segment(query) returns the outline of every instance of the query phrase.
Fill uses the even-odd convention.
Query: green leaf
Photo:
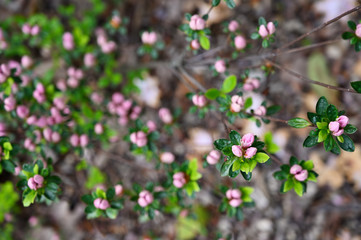
[[[301,197],[302,197],[304,193],[304,189],[303,184],[297,181],[295,181],[294,184],[294,189],[298,196],[299,195]]]
[[[262,43],[262,47],[264,48],[268,48],[270,45],[269,41],[267,39],[263,39]]]
[[[307,115],[309,120],[310,120],[315,126],[317,122],[321,122],[321,119],[318,115],[318,114],[310,112],[308,112]]]
[[[240,165],[240,169],[241,171],[246,173],[247,174],[252,171],[250,171],[250,166],[248,162],[241,162]]]
[[[203,49],[208,50],[210,49],[210,42],[208,38],[206,37],[207,36],[201,35],[199,39],[200,40],[200,44]]]
[[[3,169],[7,171],[7,172],[14,173],[15,171],[15,169],[16,165],[10,160],[4,160],[0,162]]]
[[[336,107],[334,105],[330,104],[327,108],[326,112],[327,116],[330,121],[335,121],[338,116],[338,111]]]
[[[282,171],[278,171],[273,174],[273,175],[276,180],[285,180],[287,177],[289,175]]]
[[[355,31],[357,26],[356,26],[355,22],[354,22],[350,20],[350,21],[347,22],[348,25],[351,30]]]
[[[290,190],[294,187],[294,182],[292,178],[289,178],[284,184],[282,192],[286,192]]]
[[[318,137],[316,136],[308,136],[305,140],[303,144],[304,147],[312,147],[318,144]]]
[[[238,158],[237,161],[236,159],[232,166],[232,171],[237,171],[241,169],[241,162]]]
[[[353,33],[349,32],[344,32],[342,35],[342,38],[345,40],[350,39],[355,35]]]
[[[241,173],[244,179],[248,181],[250,181],[252,177],[252,172],[246,173],[242,171],[241,172]]]
[[[220,94],[221,93],[218,89],[214,88],[212,88],[208,89],[205,93],[205,97],[211,100],[213,100],[217,98]]]
[[[224,80],[222,85],[221,90],[224,93],[228,93],[232,91],[233,91],[236,86],[237,82],[237,77],[235,75],[231,75],[229,76]]]
[[[114,187],[112,187],[108,189],[106,193],[106,197],[108,200],[112,200],[113,199],[115,195],[115,191]]]
[[[28,207],[29,206],[33,203],[34,203],[35,198],[37,195],[37,191],[33,190],[29,191],[31,192],[28,192],[23,200],[23,203],[24,207]]]
[[[216,149],[221,150],[227,146],[231,144],[231,141],[230,141],[226,139],[219,139],[215,141],[213,142],[215,143],[213,143]]]
[[[260,152],[259,152],[254,156],[254,160],[260,163],[262,163],[266,162],[269,158],[269,157],[266,153]]]
[[[318,129],[328,129],[328,123],[326,122],[317,122],[316,124]]]
[[[330,133],[326,130],[324,129],[320,131],[319,130],[318,139],[318,143],[325,141],[327,137],[329,134]]]
[[[88,214],[93,213],[95,210],[96,212],[96,210],[95,206],[91,205],[88,205],[85,209],[85,213]]]
[[[361,49],[361,42],[359,39],[355,44],[355,49],[358,53]]]
[[[324,142],[324,146],[326,151],[331,151],[334,147],[334,146],[336,143],[334,139],[330,133],[325,140]]]
[[[358,129],[354,126],[350,124],[349,124],[344,128],[344,132],[348,134],[352,134],[356,132],[357,130]]]
[[[116,209],[111,208],[107,208],[105,211],[106,215],[111,219],[116,219],[118,212],[118,210]]]
[[[234,0],[224,0],[229,8],[232,9],[236,6]]]
[[[339,155],[341,153],[341,149],[340,148],[337,144],[334,144],[334,146],[332,150],[330,151],[334,154]]]
[[[324,115],[326,112],[328,105],[329,105],[327,100],[326,98],[322,96],[318,101],[316,105],[316,110],[317,114],[322,115]]]
[[[212,6],[214,7],[218,6],[221,0],[212,0]]]
[[[291,156],[290,160],[290,164],[291,166],[297,164],[298,164],[298,159],[296,157],[292,156]],[[288,168],[286,172],[288,173],[290,169]]]
[[[350,152],[354,152],[355,148],[354,144],[351,138],[344,134],[342,136],[344,140],[344,142],[343,143],[337,140],[338,143],[341,148],[346,151]]]
[[[296,128],[303,128],[309,126],[313,125],[312,124],[306,120],[301,118],[294,118],[288,121],[287,122],[289,126]]]
[[[93,204],[94,199],[91,194],[86,194],[88,195],[83,195],[81,198],[82,201],[88,205]]]
[[[317,182],[317,176],[318,176],[316,172],[312,171],[309,171],[308,177],[307,180],[310,181]]]
[[[266,27],[267,23],[267,22],[264,17],[259,17],[258,21],[258,25],[265,25]]]
[[[44,193],[45,197],[52,201],[54,201],[56,198],[56,191],[52,190],[54,189],[45,188],[45,192]]]
[[[232,143],[232,144],[236,145],[240,145],[241,139],[242,138],[240,134],[236,131],[232,130],[231,131],[229,135],[230,139]]]
[[[257,32],[255,32],[251,34],[251,39],[255,40],[261,37],[260,36]]]
[[[311,161],[313,160],[307,160],[309,161],[305,161],[300,165],[304,168],[302,169],[311,170],[312,170],[314,166],[313,162]]]
[[[355,82],[351,82],[351,85],[354,90],[359,93],[361,93],[361,81],[353,81]]]
[[[267,107],[266,112],[266,114],[267,116],[272,115],[280,111],[281,107],[277,105],[272,105],[274,106]]]
[[[244,109],[247,109],[252,106],[253,102],[252,97],[249,97],[245,100]]]
[[[227,176],[228,176],[230,168],[234,162],[236,160],[234,159],[232,160],[228,160],[224,162],[223,163],[220,170],[221,174],[222,177]]]

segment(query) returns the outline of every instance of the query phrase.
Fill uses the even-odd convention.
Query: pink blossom
[[[25,87],[26,86],[31,82],[31,80],[29,76],[25,75],[21,75],[20,77],[22,81],[21,86]]]
[[[247,148],[245,153],[244,156],[245,158],[249,159],[253,157],[255,154],[256,156],[257,150],[258,149],[254,147],[251,147]]]
[[[33,62],[32,58],[26,55],[22,57],[21,60],[21,65],[26,69],[30,68],[33,64]]]
[[[143,44],[151,45],[155,44],[157,40],[157,36],[155,32],[150,32],[144,31],[146,32],[143,32],[141,37]]]
[[[54,97],[53,103],[56,107],[57,108],[60,110],[63,110],[64,109],[66,105],[65,104],[65,99],[62,97],[56,97],[55,99]]]
[[[30,151],[34,151],[36,147],[35,145],[30,138],[26,138],[24,142],[24,145],[25,149],[29,150]]]
[[[146,145],[147,143],[147,137],[146,133],[145,133],[142,131],[137,131],[139,132],[134,132],[130,135],[130,139],[132,143],[136,144],[138,147],[142,147]]]
[[[73,36],[70,32],[66,32],[65,34],[64,32],[62,39],[63,43],[63,47],[67,50],[73,50],[74,48],[74,41]]]
[[[259,115],[257,116],[262,116],[266,115],[266,111],[267,111],[265,107],[263,106],[261,106],[257,108],[254,112],[254,114]]]
[[[235,32],[238,28],[239,27],[239,23],[237,21],[234,20],[230,21],[230,22],[228,26],[228,30],[231,32]]]
[[[268,22],[267,24],[267,28],[269,35],[273,34],[276,30],[275,26],[273,22]]]
[[[332,135],[338,137],[336,136],[340,136],[344,133],[344,129],[339,129],[338,131],[332,132]]]
[[[167,124],[168,124],[172,123],[173,119],[173,117],[169,109],[165,108],[161,108],[159,111],[159,116],[162,121]]]
[[[204,95],[199,95],[195,94],[194,96],[193,94],[192,101],[195,106],[201,107],[204,107],[206,105],[207,101]]]
[[[148,128],[148,131],[149,133],[155,131],[157,128],[156,123],[154,121],[150,120],[148,120],[146,124]]]
[[[6,64],[1,64],[0,67],[1,73],[5,75],[6,76],[10,76],[11,71],[10,70],[9,66]]]
[[[243,148],[247,148],[251,147],[254,141],[254,135],[252,133],[248,133],[244,135],[241,140],[241,144]]]
[[[115,104],[121,104],[124,100],[124,96],[120,93],[114,93],[112,96],[112,102]]]
[[[340,124],[338,125],[342,128],[344,128],[348,125],[349,119],[347,116],[343,115],[341,115],[341,116],[336,119],[336,121]]]
[[[40,175],[37,174],[33,177],[29,178],[28,183],[29,188],[33,190],[36,190],[43,187],[44,178]]]
[[[269,33],[268,32],[266,28],[266,26],[262,25],[261,25],[258,32],[261,37],[263,38],[267,37]]]
[[[218,73],[224,73],[226,70],[226,64],[224,60],[217,60],[214,65],[215,69]]]
[[[102,103],[103,99],[103,97],[98,93],[97,92],[93,92],[91,95],[91,97],[90,97],[92,101],[96,104],[98,104],[98,105]]]
[[[302,172],[302,167],[300,165],[297,164],[293,165],[290,169],[290,174],[293,174],[294,175],[300,172],[301,170]]]
[[[110,207],[110,206],[109,202],[106,199],[98,198],[96,199],[95,199],[93,203],[96,208],[98,209],[105,210]]]
[[[20,75],[22,71],[20,63],[16,61],[12,60],[10,60],[8,64],[8,68],[11,70],[14,69],[16,70],[14,74],[14,75],[18,76]]]
[[[34,25],[31,29],[31,30],[30,34],[34,36],[38,35],[40,31],[40,27],[38,25]]]
[[[41,116],[40,119],[39,117],[36,123],[37,126],[41,128],[45,127],[47,124],[47,118],[45,116]]]
[[[169,152],[165,152],[160,155],[160,160],[162,163],[171,164],[175,159],[175,157],[173,153]]]
[[[43,131],[43,135],[45,139],[45,140],[50,142],[51,140],[52,130],[49,128],[45,128]]]
[[[31,116],[27,118],[26,123],[30,125],[32,125],[36,124],[37,118],[35,115],[31,115]]]
[[[182,188],[186,183],[186,176],[184,172],[178,172],[173,175],[173,185],[178,188]]]
[[[84,56],[84,65],[89,68],[94,66],[96,63],[96,61],[95,56],[91,53],[86,53]]]
[[[61,79],[56,82],[56,86],[59,90],[64,91],[66,91],[67,87],[66,82],[64,79]]]
[[[267,36],[274,34],[276,30],[275,26],[273,22],[269,22],[268,21],[267,26],[261,25],[258,32],[261,37],[264,38],[269,37]]]
[[[139,193],[138,203],[141,207],[145,207],[152,203],[153,201],[153,196],[149,191],[145,190],[144,190]]]
[[[79,141],[79,135],[75,134],[71,135],[70,139],[70,143],[73,147],[77,147],[80,143],[79,144],[80,139]]]
[[[89,141],[89,139],[87,135],[86,134],[82,134],[79,139],[79,143],[81,147],[86,147],[88,145]]]
[[[361,24],[358,24],[356,27],[355,34],[357,37],[361,38]]]
[[[218,163],[219,159],[220,161],[221,154],[220,152],[216,150],[212,150],[207,156],[206,159],[208,163],[208,164],[213,165],[217,163]]]
[[[329,124],[329,130],[332,132],[337,132],[339,130],[340,126],[339,122],[335,121],[331,121]]]
[[[74,88],[78,87],[79,83],[79,80],[75,78],[71,77],[67,79],[67,85],[72,88]]]
[[[295,179],[299,181],[305,181],[308,177],[308,172],[307,170],[303,170],[301,171],[295,175]]]
[[[103,133],[104,131],[104,129],[101,123],[97,123],[96,125],[95,123],[94,129],[95,133],[99,135]]]
[[[237,207],[242,204],[241,193],[242,192],[238,189],[229,189],[228,191],[227,189],[226,196],[228,200],[229,198],[229,204],[233,207]]]
[[[51,136],[51,141],[54,143],[58,143],[61,139],[61,137],[59,133],[57,132],[53,132]]]
[[[30,34],[31,32],[31,26],[27,23],[23,25],[22,28],[22,32],[25,34]]]
[[[29,108],[23,105],[19,105],[18,107],[17,105],[16,112],[19,118],[23,119],[27,117],[29,114]]]
[[[205,20],[198,15],[193,15],[190,20],[189,25],[192,30],[203,30],[205,27]]]
[[[233,145],[232,148],[232,152],[235,156],[240,157],[243,155],[241,146],[239,145]]]
[[[190,45],[193,50],[198,50],[200,48],[200,44],[198,40],[196,39],[195,39],[191,41]]]
[[[120,184],[118,184],[114,186],[116,195],[119,196],[121,196],[122,195],[124,190],[122,185]]]
[[[237,50],[241,50],[245,48],[247,45],[246,39],[242,36],[236,36],[234,40],[234,43]]]
[[[229,201],[229,204],[233,207],[238,207],[240,204],[241,206],[242,200],[243,199],[233,199]]]
[[[16,102],[15,98],[11,95],[10,96],[4,99],[4,109],[8,112],[9,112],[15,109],[16,107]]]

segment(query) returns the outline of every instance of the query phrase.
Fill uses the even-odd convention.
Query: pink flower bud
[[[23,105],[19,105],[18,107],[17,105],[16,112],[18,117],[22,119],[26,118],[29,114],[29,110],[28,107],[27,107]]]
[[[175,157],[173,153],[169,152],[165,152],[160,155],[160,160],[162,163],[171,164],[175,159]]]
[[[75,78],[71,77],[67,79],[67,85],[72,88],[74,88],[78,87],[79,83],[79,80]]]
[[[245,48],[247,44],[246,41],[246,39],[242,36],[236,36],[234,40],[234,43],[237,50],[241,50]]]
[[[203,19],[198,15],[193,15],[190,20],[189,25],[192,30],[203,30],[205,27],[205,20]]]
[[[268,22],[267,24],[267,28],[269,35],[273,34],[276,30],[275,26],[273,22]]]
[[[155,131],[157,128],[156,123],[154,121],[150,120],[148,120],[146,124],[148,128],[148,131],[149,133]]]
[[[244,100],[241,96],[237,95],[233,95],[231,99],[231,102],[239,105],[242,107],[244,106]]]
[[[74,41],[73,36],[70,32],[66,32],[65,34],[64,32],[62,39],[63,43],[63,47],[67,50],[72,50],[74,47]]]
[[[70,143],[73,147],[77,147],[79,144],[79,136],[76,134],[72,134],[74,135],[71,135],[70,139]]]
[[[220,161],[221,154],[220,152],[216,150],[212,150],[208,155],[206,159],[208,163],[208,164],[213,165],[217,163],[218,163],[219,159]]]
[[[228,28],[228,30],[231,32],[235,32],[239,26],[239,23],[237,21],[233,20],[229,23]]]
[[[98,123],[94,126],[94,129],[95,133],[99,135],[103,133],[104,131],[102,124]]]
[[[30,189],[35,190],[36,190],[43,187],[44,178],[40,175],[39,176],[38,174],[33,177],[31,177],[28,181],[28,185]]]
[[[124,96],[120,93],[114,93],[112,96],[112,102],[115,104],[121,104],[124,100]]]
[[[347,116],[343,115],[339,117],[335,120],[339,123],[339,124],[341,128],[345,128],[347,125],[349,121],[349,118]]]
[[[50,142],[51,140],[52,130],[49,128],[45,128],[43,131],[43,135],[45,139],[45,140]]]
[[[121,196],[123,193],[123,186],[120,184],[118,184],[114,186],[116,195],[119,196]]]
[[[25,23],[22,27],[22,32],[25,34],[30,34],[31,32],[31,26],[30,25],[26,23],[26,25]]]
[[[89,139],[87,135],[86,134],[82,134],[79,139],[80,146],[85,147],[88,145],[89,141]]]
[[[144,208],[145,207],[148,205],[147,201],[143,198],[138,198],[138,203],[140,206]]]
[[[147,31],[143,32],[142,36],[141,37],[143,44],[152,45],[157,41],[157,36],[155,32],[145,32]]]
[[[122,126],[125,126],[128,122],[129,121],[127,117],[121,117],[118,119],[118,123]]]
[[[86,53],[84,56],[84,65],[89,68],[94,66],[96,64],[96,60],[94,55],[90,53]]]
[[[22,167],[19,166],[15,167],[15,170],[14,175],[18,176],[20,174],[21,168]]]
[[[236,113],[241,111],[242,107],[241,105],[234,103],[232,103],[230,107],[231,112],[235,112]]]
[[[32,115],[28,118],[27,117],[26,123],[30,125],[34,125],[35,124],[37,120],[36,116]]]
[[[66,105],[65,104],[65,99],[61,97],[56,97],[58,98],[54,98],[53,103],[56,107],[57,108],[60,110],[63,110],[64,109]]]
[[[258,32],[261,37],[264,38],[268,36],[269,34],[265,26],[263,25],[261,25]]]
[[[30,68],[33,64],[33,62],[32,58],[26,55],[22,57],[21,60],[21,65],[26,69]]]
[[[178,188],[182,188],[186,183],[185,175],[184,172],[178,172],[173,175],[173,185]]]
[[[252,133],[248,133],[244,135],[241,140],[241,144],[243,148],[247,148],[251,147],[254,141],[254,135]]]
[[[42,116],[37,120],[36,125],[41,128],[45,127],[47,124],[47,118],[44,116]]]
[[[102,199],[99,205],[99,209],[104,210],[105,210],[110,207],[110,206],[109,202],[105,199]]]
[[[61,139],[61,137],[59,133],[57,132],[53,132],[51,136],[51,141],[54,143],[58,143]]]
[[[255,114],[259,116],[263,116],[266,115],[266,108],[264,106],[260,106],[259,108],[254,111],[254,115]]]
[[[224,73],[226,70],[226,65],[224,60],[219,60],[217,61],[216,61],[214,65],[215,69],[218,73]]]
[[[200,48],[200,44],[198,40],[196,39],[195,39],[191,41],[190,45],[193,50],[198,50]]]
[[[247,148],[245,153],[244,156],[245,158],[249,159],[253,157],[257,152],[257,148],[253,147],[248,147],[250,148]]]
[[[298,173],[295,175],[295,179],[299,181],[305,181],[308,177],[308,171],[306,170],[302,170],[302,171]]]
[[[56,82],[56,86],[59,90],[64,91],[66,91],[67,87],[66,82],[64,79],[60,79],[62,80],[59,80]]]
[[[207,101],[204,95],[193,95],[192,100],[193,104],[196,106],[200,107],[204,107],[206,105]]]
[[[139,193],[138,203],[141,207],[145,207],[152,203],[153,201],[153,196],[149,191],[145,190],[144,190]]]
[[[159,116],[162,121],[167,124],[168,124],[172,123],[173,119],[173,117],[170,112],[169,109],[165,108],[161,108],[159,111]]]
[[[103,97],[98,93],[97,92],[93,92],[91,95],[91,97],[90,97],[92,101],[96,104],[98,104],[98,105],[102,103],[103,99]]]
[[[6,76],[2,73],[0,73],[0,83],[4,83],[7,79],[7,76]]]
[[[9,112],[15,109],[16,105],[16,101],[14,97],[11,95],[5,99],[4,100],[4,107],[7,112]]]
[[[3,75],[4,74],[5,76],[9,76],[11,72],[9,66],[6,64],[1,64],[0,67],[0,69]]]
[[[231,195],[233,199],[236,199],[239,198],[237,199],[241,198],[241,191],[238,189],[232,189],[231,191]]]
[[[336,136],[340,136],[344,133],[344,129],[340,129],[337,131],[332,133],[332,135],[338,137]]]
[[[337,132],[339,130],[340,126],[339,122],[333,121],[329,123],[329,130],[332,132]]]
[[[31,80],[29,76],[25,75],[21,75],[21,77],[20,77],[22,81],[21,86],[25,87],[26,86],[31,82]]]
[[[358,24],[356,30],[355,31],[355,35],[360,38],[361,38],[361,27],[358,26],[361,26],[361,24]]]
[[[294,165],[290,168],[290,174],[294,174],[293,175],[297,174],[302,171],[302,167],[300,165],[296,164]]]
[[[243,153],[242,154],[242,149],[240,145],[233,145],[232,148],[232,152],[235,156],[240,157],[241,157]]]
[[[111,20],[111,24],[114,28],[118,28],[121,23],[122,20],[121,19],[118,15],[114,15]]]
[[[122,107],[126,110],[129,110],[131,108],[133,104],[132,100],[126,100],[122,103]]]
[[[40,27],[38,25],[34,25],[31,29],[31,33],[30,31],[31,35],[35,36],[39,34],[40,30]]]
[[[94,206],[99,209],[100,204],[102,200],[101,198],[96,198],[93,202]]]
[[[229,204],[233,207],[238,207],[240,204],[241,206],[242,200],[240,199],[233,199],[229,201]]]

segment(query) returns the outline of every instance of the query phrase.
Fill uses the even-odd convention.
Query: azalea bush
[[[355,152],[355,145],[352,139],[357,130],[347,113],[331,103],[326,97],[321,96],[315,106],[315,112],[306,113],[308,120],[285,113],[286,105],[274,104],[265,88],[266,83],[260,79],[276,74],[277,65],[271,61],[284,48],[278,42],[279,28],[284,22],[258,16],[253,29],[247,29],[239,20],[230,19],[221,25],[228,41],[222,47],[214,45],[212,29],[208,21],[214,9],[224,5],[232,10],[236,5],[233,0],[210,1],[207,14],[184,13],[184,18],[178,25],[179,35],[169,37],[159,26],[151,25],[136,33],[129,33],[133,16],[122,16],[115,8],[105,17],[105,11],[109,12],[109,7],[101,1],[92,0],[91,8],[80,17],[74,17],[75,8],[71,5],[60,8],[56,16],[38,13],[28,17],[14,16],[0,22],[0,89],[1,93],[0,122],[0,174],[14,174],[11,180],[18,193],[13,193],[8,181],[5,186],[12,196],[4,211],[11,212],[11,208],[18,195],[24,207],[41,204],[51,204],[62,200],[64,187],[77,185],[76,201],[81,201],[87,219],[104,218],[117,219],[126,206],[130,206],[141,222],[149,221],[163,214],[192,218],[193,205],[205,185],[204,176],[215,169],[223,181],[209,184],[215,188],[206,190],[218,194],[219,212],[239,221],[249,218],[243,208],[254,208],[252,181],[259,176],[253,174],[259,167],[271,172],[282,195],[293,189],[300,198],[306,193],[309,182],[318,182],[312,159],[298,160],[302,156],[293,156],[289,159],[278,159],[277,153],[280,149],[272,140],[272,131],[263,136],[252,132],[246,132],[237,122],[249,122],[259,127],[275,122],[290,128],[307,128],[309,134],[298,147],[307,154],[307,149],[322,143],[325,151],[338,155],[342,151]],[[187,87],[185,110],[163,100],[157,108],[151,107],[139,97],[142,93],[140,85],[159,66],[167,69]],[[205,122],[211,119],[216,119],[222,130],[216,132],[213,147],[200,157],[180,151],[181,146],[172,143],[172,138],[188,127],[183,121],[187,113],[193,118]],[[112,171],[118,171],[110,166],[100,168],[97,163],[101,156],[120,144],[128,149],[124,154],[113,153],[122,166],[132,164],[142,158],[142,164],[137,168],[155,172],[157,176],[127,185],[123,179],[107,176]],[[261,65],[235,71],[235,62],[261,49],[266,49],[268,56],[261,57]],[[341,38],[348,39],[358,52],[361,48],[361,27],[352,21],[347,24],[352,31],[343,33]],[[186,71],[198,64],[206,68],[207,75],[217,79],[218,85],[205,84]],[[355,94],[361,94],[361,81],[353,81],[348,89],[322,84],[326,87]],[[83,179],[73,184],[62,172],[62,167]],[[170,54],[168,50],[180,45],[182,55]],[[127,61],[129,49],[137,61]],[[173,98],[179,97],[173,86],[169,86]],[[201,59],[208,54],[212,55],[211,63]],[[264,96],[259,104],[254,94]],[[75,164],[65,160],[69,155],[74,159]],[[131,174],[142,177],[141,170]],[[262,73],[258,76],[254,75],[255,68]],[[5,213],[1,212],[0,221]]]

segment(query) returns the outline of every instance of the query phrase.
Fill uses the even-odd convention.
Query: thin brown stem
[[[343,13],[340,15],[326,22],[319,26],[304,34],[292,41],[280,47],[278,50],[279,51],[283,49],[287,48],[292,45],[308,36],[313,33],[318,31],[333,23],[346,16],[352,13],[361,9],[361,5],[360,5],[356,7]]]
[[[186,76],[187,79],[199,89],[204,92],[205,92],[208,90],[194,78],[189,74],[185,70],[183,67],[180,67],[178,68],[181,73]]]
[[[306,82],[312,84],[318,85],[324,87],[328,89],[340,91],[354,93],[358,93],[352,89],[334,86],[317,81],[310,79],[300,74],[278,64],[268,59],[267,59],[272,65],[280,70],[284,71]]]
[[[280,165],[284,165],[283,164],[282,160],[278,158],[278,157],[273,154],[272,154],[265,150],[265,151],[267,154],[268,155],[272,158],[273,161]]]

